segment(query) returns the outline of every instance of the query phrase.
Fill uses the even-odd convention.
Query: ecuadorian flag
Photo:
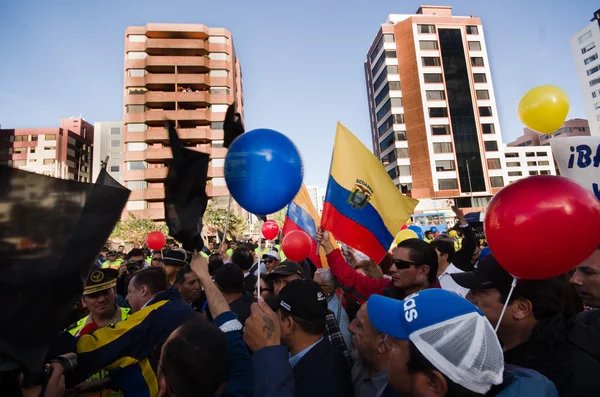
[[[284,236],[289,232],[295,230],[301,230],[305,232],[311,237],[312,245],[310,259],[317,267],[328,267],[326,260],[326,256],[323,248],[319,247],[319,255],[317,251],[318,244],[316,240],[316,231],[320,224],[321,219],[311,200],[306,186],[303,184],[297,195],[289,205],[283,227],[282,233]],[[331,242],[337,247],[335,241]]]
[[[323,228],[334,234],[336,239],[366,254],[373,260],[378,262],[382,260],[397,234],[413,212],[419,201],[403,195],[394,184],[381,162],[346,128],[338,122],[332,157],[330,176],[328,182],[321,224]]]

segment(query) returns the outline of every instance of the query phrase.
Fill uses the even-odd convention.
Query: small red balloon
[[[272,240],[276,238],[279,232],[279,227],[276,221],[274,220],[268,220],[262,224],[262,234],[264,238],[268,240]]]
[[[402,226],[400,230],[404,230],[408,228],[408,226],[409,225],[406,224],[402,225]]]
[[[282,248],[285,255],[288,259],[299,263],[311,255],[312,240],[308,234],[300,230],[295,230],[286,234],[282,242]]]
[[[149,248],[153,250],[162,250],[166,243],[166,238],[164,234],[162,232],[158,231],[154,231],[150,233],[149,233],[146,239],[146,243],[148,247]]]
[[[600,202],[593,193],[577,183],[564,177],[554,176],[536,176],[520,180],[502,189],[493,199],[488,206],[484,223],[486,238],[491,251],[501,266],[514,276],[525,279],[547,279],[569,271],[591,255],[600,243],[600,236],[597,232],[597,227],[600,223]],[[553,243],[552,232],[560,230],[559,239]]]

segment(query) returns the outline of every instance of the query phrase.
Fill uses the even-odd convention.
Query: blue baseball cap
[[[374,294],[368,299],[367,310],[369,319],[375,328],[382,333],[395,338],[412,342],[425,358],[436,368],[454,382],[474,392],[485,394],[492,386],[502,383],[504,364],[503,353],[498,339],[490,323],[476,306],[455,293],[441,289],[427,289],[411,295],[400,301]]]

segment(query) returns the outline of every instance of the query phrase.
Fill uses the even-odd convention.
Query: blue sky
[[[568,38],[586,25],[598,6],[597,0],[556,1],[542,0],[471,0],[432,2],[405,0],[316,0],[292,1],[116,0],[1,0],[0,5],[0,124],[5,128],[56,126],[59,118],[81,115],[91,122],[122,119],[124,30],[127,26],[151,23],[201,23],[213,27],[225,27],[232,32],[237,53],[242,63],[244,81],[247,129],[262,127],[276,129],[288,135],[298,146],[304,161],[306,184],[325,187],[336,123],[340,120],[371,149],[363,64],[366,52],[380,26],[390,13],[411,14],[422,4],[452,5],[454,15],[476,15],[483,19],[503,137],[506,143],[521,134],[523,128],[516,115],[516,106],[521,96],[529,89],[542,84],[555,84],[566,90],[571,100],[570,117],[586,117]]]

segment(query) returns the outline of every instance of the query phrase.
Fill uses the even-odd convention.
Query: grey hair
[[[328,284],[333,286],[334,288],[338,288],[338,284],[337,280],[329,268],[320,268],[316,270],[315,275],[320,275],[322,280],[324,284]]]

